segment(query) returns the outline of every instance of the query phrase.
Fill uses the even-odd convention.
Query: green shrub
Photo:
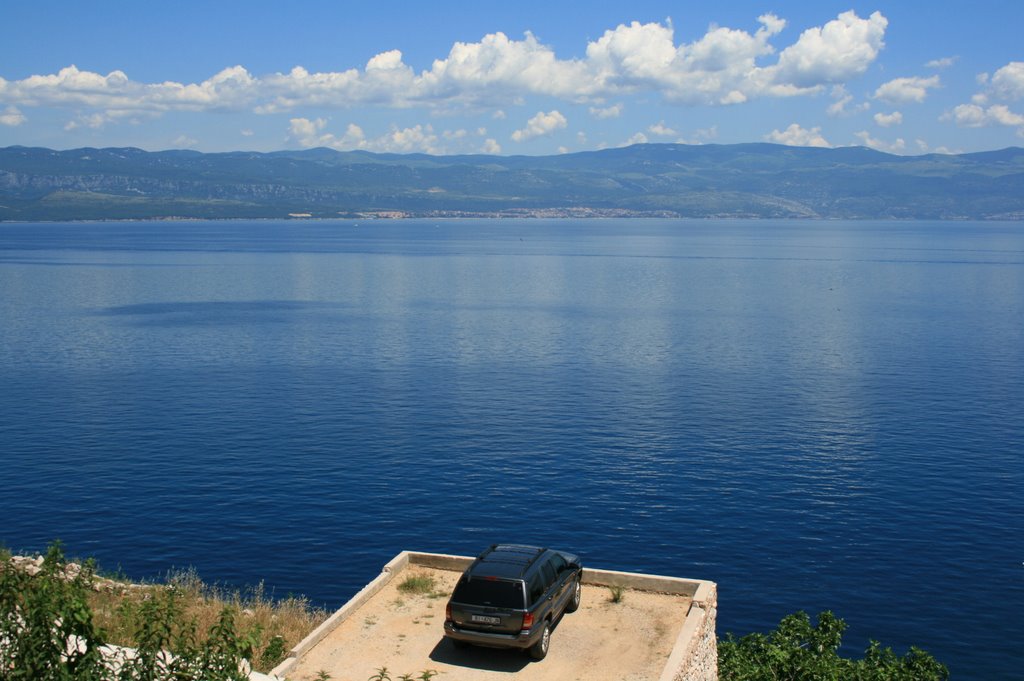
[[[64,573],[65,564],[61,544],[57,541],[49,548],[39,575],[32,577],[5,561],[0,568],[0,650],[0,672],[5,680],[62,681],[66,679],[97,681],[104,678],[106,668],[99,650],[101,635],[95,628],[87,600],[88,586],[92,573],[92,565],[87,563],[75,577],[69,578]],[[77,646],[69,645],[69,641],[78,642]]]
[[[904,657],[898,657],[890,648],[882,648],[879,643],[872,641],[862,660],[852,660],[840,657],[837,653],[846,623],[827,610],[819,615],[817,626],[812,626],[808,614],[800,612],[786,616],[770,634],[753,633],[738,639],[729,634],[718,642],[719,674],[720,681],[829,681],[843,679],[862,681],[945,681],[949,676],[947,668],[922,650],[912,647]]]
[[[194,618],[186,619],[179,592],[174,589],[155,589],[141,602],[124,601],[121,614],[126,628],[130,630],[136,654],[129,659],[122,657],[119,671],[112,662],[104,658],[99,649],[108,640],[103,630],[96,626],[89,602],[94,571],[93,563],[87,561],[76,574],[68,567],[59,541],[50,546],[39,574],[33,577],[6,561],[0,567],[0,662],[0,681],[247,681],[248,676],[242,660],[252,658],[260,633],[257,627],[240,636],[234,620],[236,608],[224,606],[217,620],[201,638]],[[274,648],[283,650],[284,642],[278,637]]]
[[[282,635],[274,635],[261,653],[261,660],[264,666],[268,668],[272,668],[282,660],[286,655],[285,640]]]

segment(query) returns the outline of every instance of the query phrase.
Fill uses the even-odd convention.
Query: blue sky
[[[389,152],[544,154],[598,149],[639,142],[728,143],[765,141],[810,146],[862,145],[901,154],[974,151],[1024,145],[1024,3],[998,2],[746,2],[438,2],[426,3],[308,2],[43,2],[5,2],[0,12],[0,146],[19,144],[63,149],[86,146],[135,146],[147,149],[191,148],[203,151],[295,149],[316,146]]]

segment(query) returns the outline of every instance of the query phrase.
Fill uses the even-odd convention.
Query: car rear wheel
[[[550,625],[545,621],[540,637],[536,643],[529,649],[529,653],[533,659],[538,660],[544,659],[546,657],[550,643]]]
[[[573,592],[569,602],[566,608],[566,612],[574,612],[579,608],[581,601],[581,583],[578,578],[573,585]]]

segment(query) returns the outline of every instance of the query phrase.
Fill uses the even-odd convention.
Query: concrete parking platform
[[[491,681],[499,679],[606,681],[692,681],[716,678],[716,669],[708,669],[708,630],[714,648],[714,585],[710,582],[585,569],[581,609],[564,615],[553,631],[549,653],[543,661],[534,661],[522,652],[472,647],[457,650],[443,635],[445,604],[457,580],[472,558],[405,552],[387,565],[383,573],[291,652],[291,656],[272,673],[293,681],[314,681],[324,671],[332,681],[366,681],[384,666],[394,681],[404,674],[416,677],[426,670],[440,672],[436,681]],[[409,576],[432,577],[435,586],[432,593],[407,594],[398,588]],[[611,585],[623,586],[623,598],[617,603],[611,600]]]

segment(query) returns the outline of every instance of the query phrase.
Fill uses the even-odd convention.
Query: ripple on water
[[[157,232],[130,225],[4,227],[0,232],[0,372],[0,440],[3,451],[0,539],[11,548],[41,547],[55,537],[133,576],[158,576],[172,566],[194,565],[208,581],[266,585],[277,594],[304,593],[333,607],[350,596],[402,548],[472,554],[497,539],[571,547],[593,565],[712,579],[720,584],[720,633],[768,629],[789,611],[831,609],[849,622],[848,648],[857,653],[871,636],[899,649],[917,643],[950,665],[956,678],[1008,678],[1018,671],[1024,585],[1019,578],[1024,434],[1024,241],[1018,228],[999,224],[568,222],[444,223],[424,233],[418,223],[381,223],[353,234],[344,224],[185,224]],[[955,627],[967,610],[973,626]]]

